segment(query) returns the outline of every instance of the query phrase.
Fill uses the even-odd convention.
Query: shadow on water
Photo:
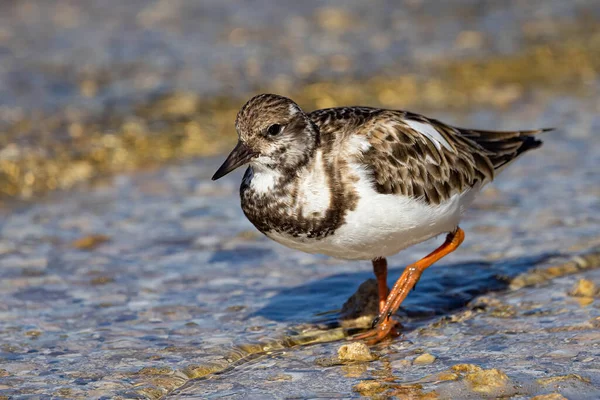
[[[475,297],[485,293],[506,289],[512,278],[557,255],[558,254],[542,254],[538,255],[501,260],[493,262],[479,261],[434,265],[424,273],[415,290],[408,296],[398,314],[404,320],[416,320],[443,315],[463,307]],[[371,271],[348,274],[339,274],[282,291],[271,298],[269,303],[251,316],[259,316],[272,320],[297,324],[306,322],[313,323],[317,320],[331,324],[333,319],[339,317],[339,310],[329,312],[331,305],[342,305],[356,290],[361,283],[374,277]],[[393,284],[402,272],[403,268],[389,269],[388,284]]]

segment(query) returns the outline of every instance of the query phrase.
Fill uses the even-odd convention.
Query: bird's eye
[[[267,130],[267,134],[270,136],[275,136],[281,133],[283,129],[283,126],[278,124],[272,124]]]

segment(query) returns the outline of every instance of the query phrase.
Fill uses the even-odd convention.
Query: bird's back
[[[363,107],[340,107],[313,111],[309,116],[319,129],[325,152],[353,158],[370,172],[376,192],[387,194],[397,194],[420,199],[430,204],[439,204],[457,193],[461,193],[477,184],[481,185],[491,181],[500,170],[523,153],[540,146],[542,142],[533,136],[548,129],[520,131],[490,131],[458,128],[411,112]]]

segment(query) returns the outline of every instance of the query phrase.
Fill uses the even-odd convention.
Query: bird
[[[392,317],[427,268],[459,247],[466,236],[459,224],[463,215],[478,193],[506,167],[525,152],[540,147],[542,143],[535,135],[552,129],[497,131],[458,128],[410,111],[357,106],[326,108],[305,113],[295,101],[281,95],[265,93],[254,96],[243,105],[235,119],[238,143],[211,179],[216,180],[243,165],[248,165],[240,186],[241,207],[248,220],[267,237],[287,247],[309,253],[322,254],[344,260],[369,260],[377,280],[379,312],[369,330],[353,337],[373,344],[399,335],[399,324]],[[444,243],[422,259],[407,266],[390,291],[387,285],[387,258],[407,248],[446,233]]]

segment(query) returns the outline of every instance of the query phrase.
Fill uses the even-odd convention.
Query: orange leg
[[[374,323],[375,327],[371,330],[353,338],[356,339],[369,339],[370,344],[376,343],[387,337],[392,333],[394,326],[391,316],[396,312],[410,291],[415,286],[424,270],[445,256],[458,248],[464,239],[464,231],[458,227],[455,231],[447,235],[445,242],[430,254],[413,264],[407,266],[387,297],[378,317]]]
[[[377,279],[378,290],[379,306],[379,313],[381,314],[384,308],[389,292],[387,284],[387,261],[385,258],[373,259],[372,261],[374,273]],[[385,328],[389,331],[389,336],[396,337],[401,335],[397,328],[402,326],[398,322],[391,319],[389,319],[388,323],[390,326]]]
[[[374,273],[377,279],[378,290],[379,304],[379,312],[381,313],[385,305],[389,290],[387,284],[387,260],[384,258],[380,258],[372,260],[373,268]]]

